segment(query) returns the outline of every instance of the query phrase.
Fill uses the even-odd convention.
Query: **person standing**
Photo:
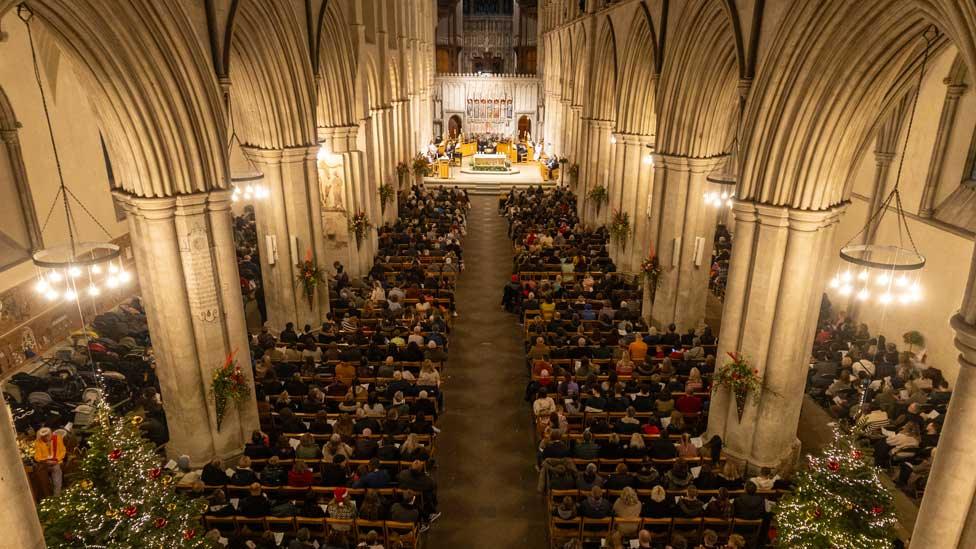
[[[61,466],[65,457],[65,448],[61,436],[53,433],[50,428],[45,427],[38,430],[34,448],[34,458],[39,468],[45,469],[50,482],[52,494],[57,495],[61,492],[63,478]]]

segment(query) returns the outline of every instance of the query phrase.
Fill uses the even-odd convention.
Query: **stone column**
[[[653,167],[643,159],[651,150],[646,146],[653,143],[653,137],[633,134],[617,134],[615,173],[613,180],[614,189],[611,193],[610,208],[628,213],[632,230],[631,237],[625,247],[611,243],[611,254],[620,272],[635,272],[649,253],[647,209],[653,174]]]
[[[613,125],[611,121],[589,119],[587,126],[587,135],[588,143],[580,162],[580,176],[585,185],[580,187],[580,199],[584,223],[594,227],[605,225],[610,217],[609,211],[611,207],[609,202],[601,205],[599,212],[595,206],[586,196],[589,190],[599,185],[608,187],[610,183],[610,167],[611,141]]]
[[[580,150],[580,141],[582,110],[582,105],[572,105],[568,123],[570,126],[570,142],[568,148],[568,152],[571,162],[579,164],[581,159]]]
[[[0,512],[5,518],[4,539],[0,546],[13,548],[42,549],[46,547],[43,533],[37,514],[30,487],[19,452],[14,424],[9,408],[4,404],[0,413]]]
[[[972,548],[976,542],[976,456],[972,433],[976,420],[976,254],[973,255],[967,288],[961,308],[949,321],[956,333],[955,344],[960,353],[958,359],[960,367],[946,415],[934,461],[912,535],[911,548]]]
[[[316,292],[311,302],[296,283],[299,265],[308,258],[321,268],[329,267],[322,261],[326,255],[322,225],[320,189],[316,160],[319,147],[315,145],[276,150],[244,147],[243,151],[264,175],[269,194],[266,200],[254,202],[268,320],[273,329],[279,329],[289,322],[294,322],[300,327],[306,323],[316,326],[320,325],[329,309],[328,292],[325,286]],[[275,250],[270,250],[268,236],[272,236]]]
[[[738,201],[733,205],[737,231],[732,255],[717,360],[718,367],[727,362],[727,352],[742,352],[763,379],[765,388],[756,404],[748,395],[742,419],[738,418],[734,399],[725,388],[713,393],[706,436],[720,435],[727,445],[727,453],[748,463],[751,467],[776,466],[798,449],[796,431],[802,402],[809,355],[814,335],[828,262],[822,259],[833,254],[833,233],[843,207],[822,211],[801,210]]]
[[[653,191],[649,235],[662,269],[651,313],[652,323],[661,328],[673,322],[682,331],[695,326],[704,318],[711,253],[718,212],[704,203],[704,195],[711,185],[705,179],[724,159],[720,157],[704,159],[658,154],[655,158]]]
[[[920,204],[919,215],[926,218],[932,217],[934,213],[936,196],[941,178],[946,153],[951,134],[954,128],[959,98],[965,91],[967,87],[965,84],[948,84],[943,107],[941,113],[935,141]]]
[[[260,428],[254,395],[239,409],[230,408],[219,430],[209,393],[213,373],[233,352],[251,384],[250,358],[233,237],[229,190],[204,193],[166,198],[140,198],[118,191],[114,192],[126,208],[141,291],[151,333],[170,438],[166,453],[172,457],[187,453],[194,465],[202,465],[215,456],[225,458],[238,455],[254,429]]]
[[[369,265],[363,262],[371,257],[371,253],[368,249],[368,241],[364,241],[362,253],[348,230],[348,213],[363,210],[363,198],[360,193],[365,183],[366,175],[364,153],[358,148],[359,125],[319,129],[319,137],[328,154],[341,156],[344,188],[343,208],[323,210],[323,225],[326,243],[326,263],[331,266],[334,261],[342,262],[350,276],[360,276],[368,271]]]

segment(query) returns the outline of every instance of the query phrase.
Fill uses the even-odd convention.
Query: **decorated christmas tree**
[[[98,402],[96,407],[88,449],[82,457],[73,482],[58,495],[42,500],[39,513],[49,548],[99,547],[109,549],[147,548],[152,549],[194,548],[209,547],[199,522],[203,504],[188,499],[176,493],[171,477],[165,474],[159,465],[160,461],[151,444],[141,437],[139,426],[141,418],[122,418],[115,416],[104,402]]]
[[[795,491],[781,500],[776,508],[777,547],[831,549],[878,549],[891,547],[894,536],[893,527],[895,523],[891,495],[881,483],[871,458],[866,451],[858,447],[854,434],[835,428],[834,441],[817,456],[808,456],[809,468],[799,473]]]

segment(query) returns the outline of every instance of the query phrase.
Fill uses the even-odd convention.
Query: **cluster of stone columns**
[[[189,455],[194,465],[202,465],[215,456],[225,458],[238,454],[253,430],[260,427],[254,394],[242,407],[230,409],[219,430],[209,396],[213,373],[232,354],[243,367],[242,371],[251,383],[250,356],[237,265],[230,207],[230,190],[215,190],[211,192],[163,198],[141,198],[119,192],[117,196],[125,205],[142,296],[152,337],[162,398],[165,403],[170,435],[167,452],[170,456]]]

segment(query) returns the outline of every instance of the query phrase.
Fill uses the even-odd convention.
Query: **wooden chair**
[[[644,518],[642,522],[642,528],[648,530],[652,536],[652,540],[655,544],[659,542],[664,543],[670,541],[672,520],[669,516],[665,518]]]
[[[265,529],[277,533],[294,534],[297,532],[296,521],[294,517],[269,517],[265,517]]]
[[[223,517],[204,515],[204,523],[208,529],[216,529],[223,534],[233,534],[237,532],[237,527],[235,517],[231,516]]]
[[[608,517],[600,519],[583,517],[582,522],[582,527],[581,536],[584,540],[596,538],[601,539],[605,538],[610,535],[612,519]]]
[[[577,517],[570,519],[563,519],[553,516],[550,520],[550,526],[549,530],[550,538],[550,542],[553,548],[560,548],[571,539],[580,539],[582,532],[582,524],[581,519]]]
[[[733,520],[731,532],[743,535],[746,538],[747,542],[753,542],[758,539],[762,527],[763,521],[762,519],[749,520],[745,519],[736,518]]]
[[[314,538],[323,537],[326,535],[325,518],[321,518],[303,517],[299,516],[295,518],[295,523],[296,529],[307,528]]]
[[[684,536],[691,546],[696,545],[700,539],[701,535],[703,518],[674,518],[672,522],[672,539],[677,535]]]
[[[417,549],[419,546],[417,527],[416,523],[410,523],[391,521],[385,521],[387,541],[395,537],[399,539],[404,548]],[[389,542],[391,546],[393,542]]]

